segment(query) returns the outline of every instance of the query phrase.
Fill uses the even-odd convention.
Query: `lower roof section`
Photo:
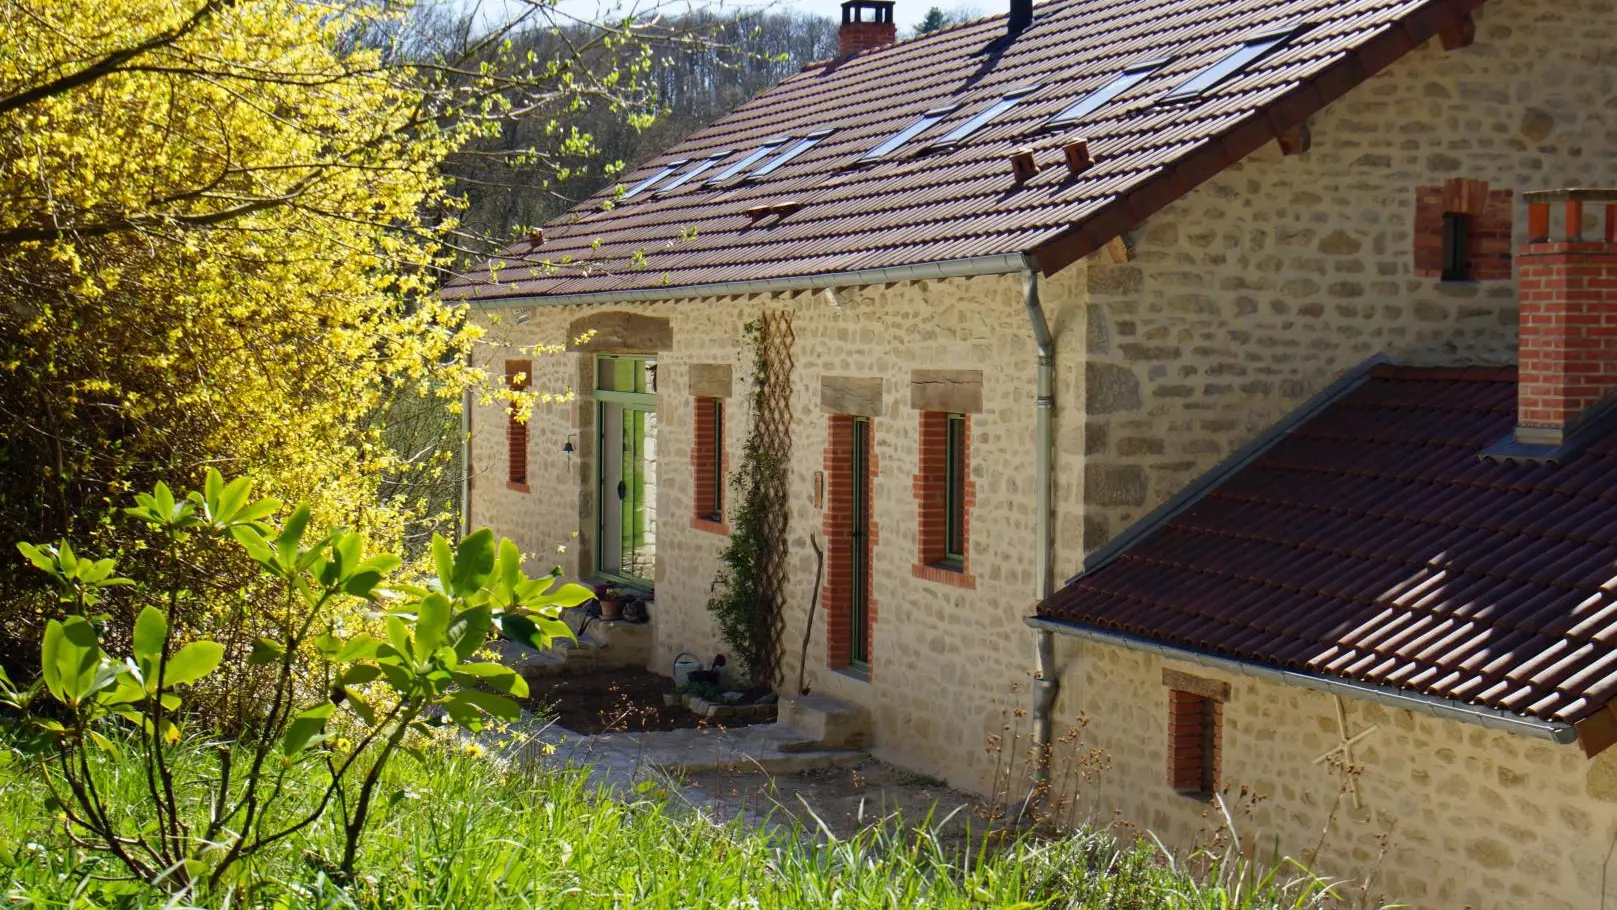
[[[1197,498],[1130,530],[1130,542],[1040,605],[1038,618],[1318,680],[1333,680],[1556,725],[1610,724],[1608,705],[1617,694],[1617,440],[1608,434],[1563,463],[1500,461],[1481,456],[1515,424],[1516,385],[1514,368],[1428,369],[1382,365],[1297,422],[1236,468],[1200,489]]]

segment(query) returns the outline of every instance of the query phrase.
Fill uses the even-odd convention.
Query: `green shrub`
[[[78,848],[116,862],[120,877],[191,897],[228,893],[262,853],[335,816],[341,831],[330,872],[340,882],[354,879],[360,842],[390,760],[447,722],[475,732],[494,719],[517,720],[527,683],[508,667],[471,659],[496,634],[540,648],[571,632],[556,614],[594,596],[579,585],[558,584],[559,570],[532,580],[522,572],[516,546],[482,529],[452,548],[441,536],[432,541],[437,576],[412,585],[392,577],[402,561],[393,554],[367,554],[364,536],[341,528],[311,534],[309,507],[300,505],[282,522],[271,521],[281,504],[269,499],[251,501],[248,480],[225,481],[211,469],[204,490],[177,498],[161,483],[125,514],[156,532],[159,564],[171,553],[172,576],[141,586],[117,576],[114,561],[82,558],[69,543],[18,546],[27,560],[53,580],[67,615],[46,624],[39,681],[20,692],[0,675],[0,693],[21,718],[13,723],[66,839]],[[280,592],[284,609],[270,623],[280,633],[253,640],[245,663],[267,669],[270,682],[234,743],[187,740],[187,725],[199,720],[181,696],[218,669],[226,648],[173,622],[183,605],[207,595],[195,572],[182,572],[178,553],[196,535],[238,545]],[[211,769],[179,773],[180,755],[211,754]],[[104,608],[117,597],[133,600],[119,613],[136,617],[126,629]]]

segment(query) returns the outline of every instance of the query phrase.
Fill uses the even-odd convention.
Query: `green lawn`
[[[786,907],[817,908],[915,907],[1252,908],[1317,906],[1319,889],[1291,870],[1279,871],[1292,888],[1255,897],[1230,887],[1236,873],[1211,874],[1223,884],[1198,884],[1166,863],[1152,845],[1118,846],[1103,834],[1081,833],[1059,838],[1009,843],[973,856],[950,856],[929,836],[897,821],[848,841],[828,843],[816,831],[797,829],[796,836],[708,824],[654,791],[624,802],[589,790],[579,773],[518,774],[490,758],[445,749],[394,763],[380,817],[364,844],[361,881],[346,890],[335,886],[324,872],[340,850],[335,819],[327,819],[248,872],[248,886],[212,905],[237,907],[540,908]],[[46,806],[38,774],[21,758],[0,771],[0,904],[9,907],[183,907],[143,884],[117,880],[117,865],[69,845]],[[131,771],[111,784],[128,794],[112,802],[133,807],[143,782]],[[191,750],[181,774],[197,781],[212,766]]]

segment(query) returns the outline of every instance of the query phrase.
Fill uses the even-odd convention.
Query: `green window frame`
[[[868,673],[870,664],[870,639],[869,614],[871,557],[869,536],[872,517],[870,497],[871,492],[870,463],[870,420],[863,417],[854,417],[852,423],[852,460],[850,475],[852,482],[852,523],[850,614],[851,621],[850,668],[857,672]]]
[[[967,424],[964,414],[949,414],[946,419],[945,515],[944,554],[943,565],[956,569],[962,568],[965,560],[966,534],[966,504],[965,500]]]

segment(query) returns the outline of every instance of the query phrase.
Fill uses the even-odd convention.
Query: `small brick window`
[[[920,469],[915,478],[915,493],[918,504],[918,553],[914,573],[917,577],[967,587],[975,586],[968,570],[969,519],[974,500],[974,485],[970,478],[970,416],[965,414],[923,410],[920,415]]]
[[[529,425],[527,421],[519,419],[517,405],[513,402],[507,407],[507,430],[508,456],[507,488],[527,493],[528,469]],[[507,360],[505,365],[507,386],[512,392],[524,392],[530,387],[532,366],[531,360]]]
[[[724,430],[725,424],[724,401],[716,397],[696,397],[694,401],[694,428],[692,454],[694,515],[693,525],[704,529],[723,531],[724,512],[725,460]]]
[[[1219,701],[1206,695],[1178,690],[1170,690],[1168,732],[1168,778],[1170,786],[1179,793],[1209,798],[1218,788],[1221,768],[1222,706]]]
[[[1509,280],[1512,275],[1512,191],[1490,189],[1486,181],[1457,178],[1438,186],[1417,188],[1414,233],[1414,271],[1417,276],[1448,281]]]

